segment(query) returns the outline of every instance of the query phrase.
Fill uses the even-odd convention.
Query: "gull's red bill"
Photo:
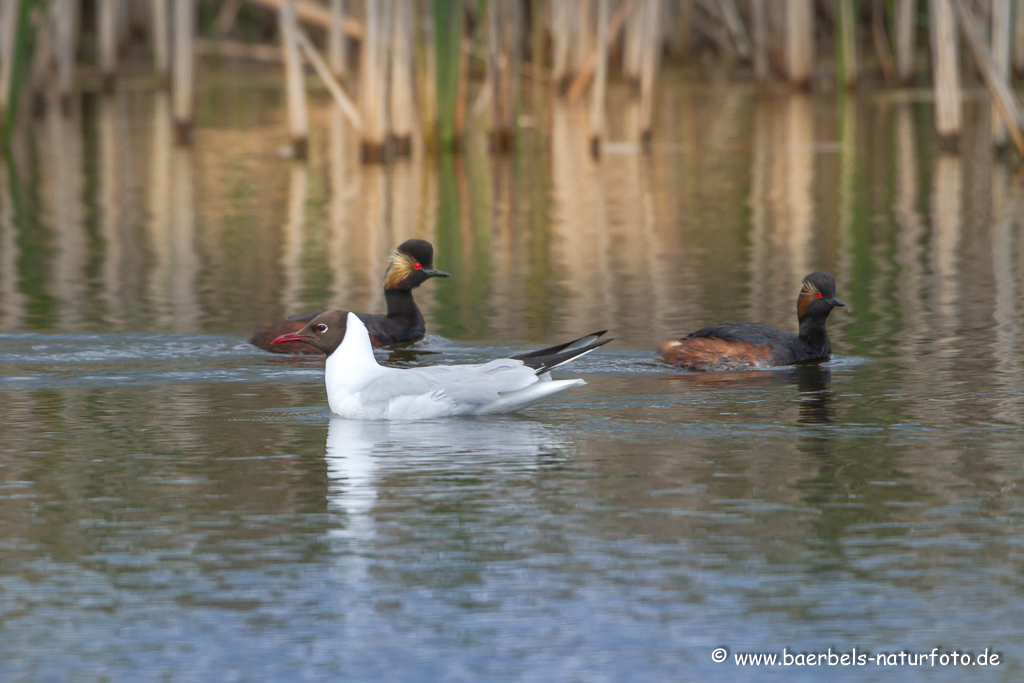
[[[287,333],[279,336],[272,340],[271,344],[273,345],[291,342],[301,342],[308,338],[306,336],[293,333]]]

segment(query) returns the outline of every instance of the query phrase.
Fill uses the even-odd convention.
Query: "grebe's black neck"
[[[400,321],[408,321],[408,324],[423,323],[423,317],[413,297],[412,289],[385,289],[385,296],[387,308],[387,318]]]
[[[798,337],[804,343],[813,350],[818,351],[824,354],[830,354],[830,341],[826,329],[826,325],[827,315],[825,316],[804,316],[799,319],[800,324]]]

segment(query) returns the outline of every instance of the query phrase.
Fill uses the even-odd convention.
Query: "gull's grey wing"
[[[459,404],[485,405],[498,399],[502,393],[521,389],[538,381],[533,370],[517,360],[503,359],[480,365],[439,366],[405,369],[395,369],[379,378],[360,392],[360,399],[366,403],[385,403],[399,397],[407,396],[434,395],[439,399],[445,398]]]

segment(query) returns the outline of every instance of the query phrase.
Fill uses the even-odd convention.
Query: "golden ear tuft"
[[[798,298],[798,317],[802,317],[807,314],[809,308],[819,293],[818,288],[811,282],[804,280],[802,288]]]
[[[385,289],[395,289],[414,272],[415,259],[408,255],[401,252],[395,252],[391,259],[385,280]]]
[[[802,281],[802,288],[801,293],[816,294],[820,291],[818,289],[814,284],[807,280]]]

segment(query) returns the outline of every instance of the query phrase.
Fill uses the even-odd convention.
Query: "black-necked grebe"
[[[387,310],[386,315],[361,313],[356,314],[367,328],[373,346],[378,347],[418,341],[425,335],[425,323],[411,291],[432,277],[451,277],[448,273],[433,268],[433,247],[429,242],[418,239],[410,239],[400,245],[392,257],[385,278],[384,287]],[[276,353],[311,355],[322,355],[322,351],[314,346],[297,342],[273,344],[274,340],[288,334],[297,332],[318,316],[319,312],[290,317],[255,329],[249,337],[249,343],[259,348]]]
[[[692,333],[677,341],[666,341],[661,345],[660,354],[664,362],[695,370],[731,370],[788,365],[830,359],[831,348],[825,322],[833,308],[846,305],[835,298],[835,281],[832,275],[817,271],[805,277],[797,302],[799,333],[795,335],[786,331],[758,323],[744,322],[716,324]]]

